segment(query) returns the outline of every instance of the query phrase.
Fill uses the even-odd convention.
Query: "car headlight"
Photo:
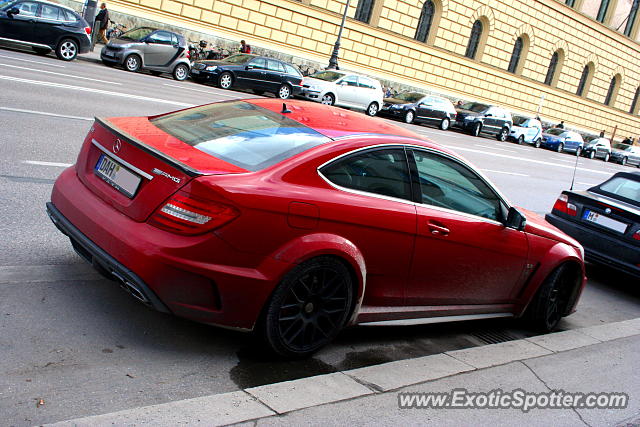
[[[215,65],[210,65],[205,68],[206,71],[213,71],[217,69],[219,67]]]
[[[464,120],[467,121],[471,121],[475,119],[475,117],[473,116],[468,116],[464,117]]]

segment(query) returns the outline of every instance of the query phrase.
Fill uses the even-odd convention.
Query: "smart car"
[[[275,353],[288,357],[304,357],[325,346],[347,325],[415,324],[497,317],[526,317],[534,327],[548,332],[574,310],[585,281],[582,246],[535,214],[513,206],[484,175],[457,154],[401,127],[356,113],[316,103],[260,98],[215,103],[151,117],[97,118],[89,130],[75,165],[65,170],[55,183],[47,210],[54,224],[70,239],[74,249],[106,276],[116,280],[137,299],[153,308],[204,323],[257,333]]]
[[[518,117],[514,117],[514,124],[511,129],[508,138],[508,140],[522,144],[526,143],[534,145],[536,148],[540,148],[542,137],[542,126],[539,120],[535,118],[529,118],[520,116]]]

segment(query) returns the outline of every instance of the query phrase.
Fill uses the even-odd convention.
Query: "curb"
[[[452,351],[434,355],[386,363],[367,367],[249,388],[235,392],[213,395],[130,409],[106,414],[74,419],[47,425],[59,427],[152,424],[175,425],[179,424],[212,425],[225,425],[239,423],[282,414],[302,409],[395,390],[400,388],[476,370],[539,357],[593,345],[621,338],[640,335],[640,317],[635,319],[588,327],[484,346]]]

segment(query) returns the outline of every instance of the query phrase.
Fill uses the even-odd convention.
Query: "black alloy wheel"
[[[319,257],[305,262],[294,268],[279,284],[269,302],[264,316],[263,333],[266,342],[273,351],[282,356],[295,358],[308,356],[333,340],[348,320],[354,295],[353,284],[349,272],[343,263],[331,257]]]
[[[527,311],[526,315],[533,328],[542,332],[550,332],[554,330],[563,316],[565,315],[571,295],[576,285],[568,265],[563,264],[552,272],[545,280],[538,290]]]

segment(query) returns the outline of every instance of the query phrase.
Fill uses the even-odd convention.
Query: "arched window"
[[[636,91],[632,102],[631,107],[629,112],[632,114],[637,114],[638,100],[640,96],[640,86],[639,86]]]
[[[558,51],[557,51],[552,55],[550,63],[544,83],[551,86],[554,78],[555,76],[557,65],[558,65],[559,55]]]
[[[371,18],[374,2],[374,0],[359,0],[356,9],[354,17],[357,20],[365,23],[369,23]]]
[[[610,106],[615,100],[616,95],[619,84],[619,80],[618,75],[615,75],[612,79],[604,101],[604,104]]]
[[[466,51],[465,56],[471,59],[475,59],[477,53],[481,38],[483,30],[483,25],[480,20],[476,20],[473,25],[472,28],[468,46]]]
[[[433,1],[426,0],[423,5],[417,28],[416,32],[415,39],[422,42],[427,42],[430,31],[432,25],[435,12],[435,7]]]
[[[524,45],[523,37],[518,37],[516,40],[510,62],[509,61],[508,71],[512,73],[516,72],[520,59]]]
[[[590,68],[588,63],[583,69],[581,77],[578,86],[576,94],[579,96],[583,96],[589,77]]]

